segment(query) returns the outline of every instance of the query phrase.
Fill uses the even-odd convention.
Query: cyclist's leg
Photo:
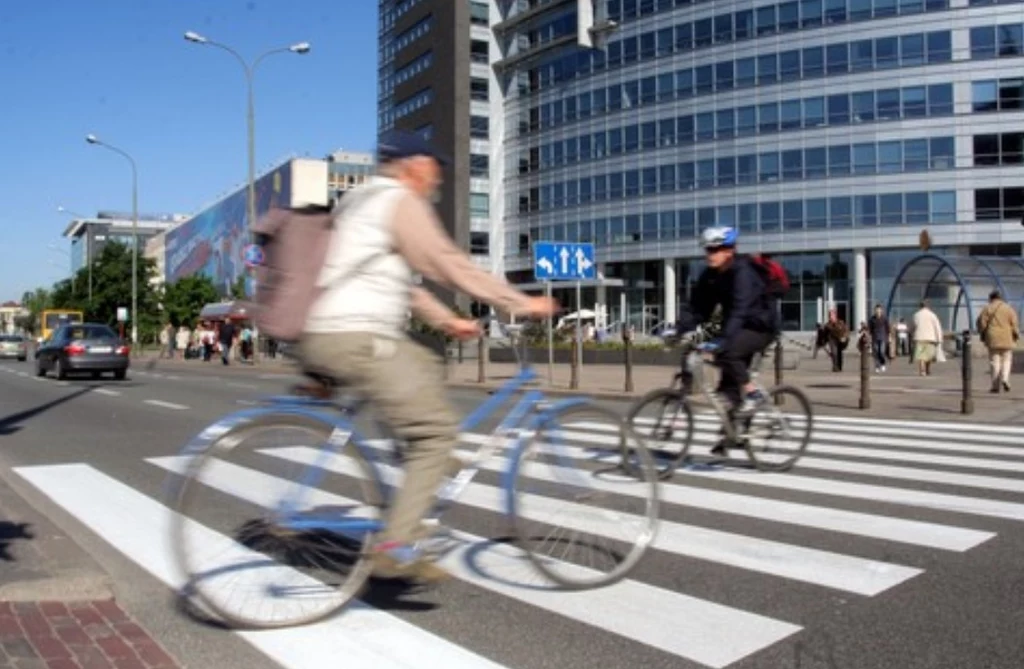
[[[303,345],[303,358],[308,364],[349,381],[366,397],[372,408],[408,446],[405,455],[405,481],[392,502],[375,559],[381,576],[413,576],[429,580],[445,578],[445,573],[422,558],[413,545],[421,535],[420,526],[448,469],[449,459],[457,437],[457,423],[454,413],[445,401],[441,371],[429,352],[407,339],[393,339],[368,334],[311,335]]]

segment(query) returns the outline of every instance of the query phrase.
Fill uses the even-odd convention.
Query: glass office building
[[[772,253],[790,272],[793,285],[782,306],[785,330],[811,330],[831,303],[851,325],[865,319],[873,302],[885,303],[900,267],[921,252],[922,231],[927,231],[932,253],[1020,256],[1024,229],[1024,5],[1020,0],[790,0],[786,1],[600,0],[592,5],[596,22],[614,22],[614,29],[594,48],[579,47],[582,2],[559,0],[495,1],[495,29],[503,49],[502,200],[499,207],[504,235],[504,270],[514,283],[532,282],[532,243],[547,240],[594,242],[602,276],[625,280],[622,288],[590,288],[583,303],[608,305],[610,322],[622,319],[619,291],[625,291],[628,316],[637,326],[675,318],[702,266],[699,231],[715,223],[738,226],[742,251]]]

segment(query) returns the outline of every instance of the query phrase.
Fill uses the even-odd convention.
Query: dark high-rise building
[[[490,48],[489,4],[482,0],[379,0],[378,132],[398,128],[420,132],[453,160],[452,165],[447,169],[438,210],[446,228],[463,248],[469,251],[484,266],[492,268],[492,233],[488,207],[491,196],[489,131],[491,72],[488,64]]]

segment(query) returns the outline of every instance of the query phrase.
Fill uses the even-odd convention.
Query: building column
[[[594,309],[597,315],[595,321],[595,325],[600,329],[607,327],[609,319],[605,316],[610,312],[608,303],[607,286],[602,284],[598,284],[595,289],[595,304]],[[605,263],[599,261],[596,265],[596,277],[600,280],[605,279]]]
[[[666,258],[663,263],[664,304],[663,313],[663,320],[669,323],[674,323],[677,319],[677,295],[676,260],[673,258]]]
[[[853,306],[853,322],[849,323],[850,329],[854,331],[858,328],[861,322],[867,322],[868,312],[867,308],[868,298],[867,272],[866,253],[864,249],[854,249],[854,282],[852,294]]]

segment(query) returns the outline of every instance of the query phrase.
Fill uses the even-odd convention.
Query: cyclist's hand
[[[549,317],[557,314],[560,308],[558,303],[555,299],[544,296],[531,296],[524,311],[526,315],[534,317]]]
[[[464,319],[454,319],[445,324],[444,329],[448,335],[461,340],[469,340],[479,337],[482,331],[478,322],[474,320]]]

